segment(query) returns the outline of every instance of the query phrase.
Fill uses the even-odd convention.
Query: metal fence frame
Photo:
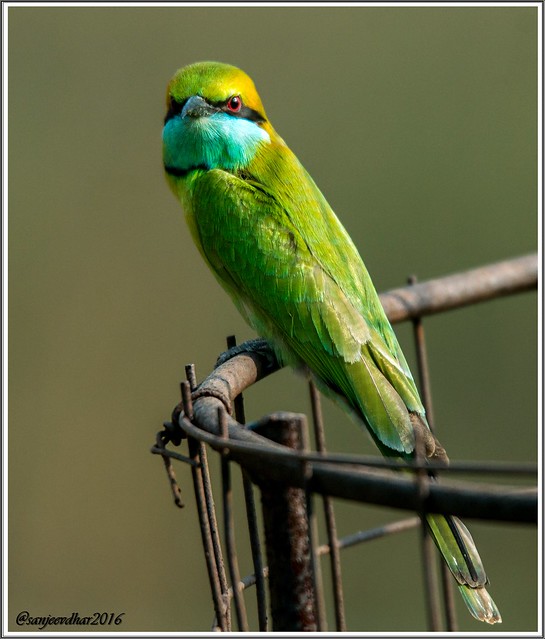
[[[336,631],[346,631],[343,597],[340,554],[343,548],[420,526],[429,631],[441,630],[441,605],[433,549],[422,514],[433,511],[490,520],[537,523],[537,488],[505,487],[443,479],[464,471],[482,475],[517,476],[536,476],[536,464],[485,462],[452,462],[448,468],[441,467],[441,483],[430,483],[428,472],[432,466],[417,458],[411,466],[413,477],[403,473],[393,474],[390,469],[408,466],[377,457],[327,453],[319,395],[312,381],[309,386],[316,451],[309,451],[306,416],[292,413],[274,413],[246,426],[242,391],[279,368],[270,352],[241,348],[241,353],[219,366],[197,387],[194,365],[186,366],[186,381],[181,383],[182,400],[157,436],[152,452],[162,456],[176,505],[184,506],[171,462],[177,460],[190,464],[215,615],[213,630],[230,631],[233,627],[232,606],[239,631],[249,631],[243,591],[255,585],[259,632],[268,630],[266,581],[268,577],[273,631],[325,630],[325,619],[319,556],[330,555]],[[531,255],[420,283],[409,277],[409,286],[381,294],[380,299],[391,322],[412,321],[421,394],[432,429],[433,413],[422,316],[537,288],[537,255]],[[411,510],[417,515],[338,539],[332,497]],[[231,462],[241,467],[254,574],[242,578],[238,567],[232,502]],[[224,562],[207,459],[206,444],[221,455],[221,490],[224,519],[223,542],[226,558]],[[443,562],[441,576],[445,630],[457,630],[450,575]],[[314,494],[322,497],[328,544],[318,545]],[[268,562],[266,566],[261,545],[253,484],[260,486]],[[165,447],[170,442],[177,446],[188,437],[188,457]],[[227,343],[228,349],[236,346],[232,336]],[[274,526],[275,535],[267,535],[268,526]]]

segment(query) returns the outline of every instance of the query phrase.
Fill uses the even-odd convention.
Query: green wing
[[[230,294],[242,313],[259,333],[275,342],[285,360],[291,364],[305,363],[325,386],[343,397],[368,426],[378,443],[402,454],[410,454],[414,448],[414,435],[409,411],[424,415],[424,411],[406,362],[361,259],[348,235],[307,173],[298,165],[297,191],[291,188],[289,179],[283,180],[284,191],[275,189],[274,195],[260,182],[240,178],[219,170],[198,172],[192,183],[193,212],[202,251],[220,282]]]

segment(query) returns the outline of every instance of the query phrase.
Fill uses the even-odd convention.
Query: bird
[[[421,441],[425,458],[439,464],[448,464],[447,453],[431,431],[415,381],[356,246],[308,172],[272,126],[252,79],[241,69],[221,62],[205,61],[191,64],[178,70],[168,84],[162,141],[164,170],[168,184],[182,207],[192,238],[205,261],[250,327],[270,343],[280,364],[307,371],[321,391],[337,400],[368,432],[382,454],[391,460],[414,460]],[[425,516],[428,530],[454,578],[463,599],[473,617],[489,624],[501,622],[501,614],[487,589],[488,579],[474,541],[466,526],[456,516],[431,513]]]

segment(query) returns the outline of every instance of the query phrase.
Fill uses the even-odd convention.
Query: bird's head
[[[167,93],[167,111],[163,132],[163,158],[166,172],[172,175],[184,175],[195,168],[213,169],[218,168],[230,171],[242,170],[253,158],[260,145],[268,143],[274,133],[267,119],[262,103],[250,77],[236,67],[218,62],[199,62],[180,69],[169,83]]]

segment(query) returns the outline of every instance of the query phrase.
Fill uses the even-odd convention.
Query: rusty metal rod
[[[307,461],[316,461],[338,465],[353,465],[372,468],[396,470],[403,469],[418,470],[424,468],[428,470],[439,470],[444,474],[450,475],[455,474],[476,474],[528,477],[537,477],[537,464],[521,462],[473,461],[452,461],[448,467],[441,465],[427,462],[425,466],[420,465],[415,462],[410,463],[400,462],[374,456],[341,454],[328,452],[326,456],[310,452],[299,455]],[[159,449],[153,445],[150,450],[153,454],[164,455],[185,463],[192,464],[192,460],[169,449]],[[234,443],[228,445],[229,449],[251,450],[253,443],[247,441],[247,446]],[[283,454],[275,448],[270,448],[271,455]],[[259,441],[256,445],[260,446],[264,443]],[[212,432],[205,429],[203,432]]]
[[[429,489],[429,474],[424,470],[417,470],[414,478],[418,494],[419,504],[418,512],[421,520],[420,534],[423,573],[425,589],[427,618],[429,630],[433,632],[440,632],[440,606],[437,573],[437,568],[435,562],[435,548],[427,527],[426,516],[427,511],[426,506]],[[415,451],[416,459],[422,462],[424,445],[416,431]]]
[[[427,353],[425,334],[422,318],[420,316],[412,318],[414,342],[415,342],[420,391],[428,423],[433,433],[435,429],[432,401],[431,382]],[[457,624],[454,600],[454,586],[452,576],[445,562],[441,561],[439,569],[440,570],[443,595],[443,601],[445,612],[446,630],[452,632],[457,630]],[[423,551],[427,561],[433,561],[435,551],[424,519],[422,517]],[[428,600],[432,606],[437,607],[429,615],[430,630],[433,625],[439,626],[438,599],[432,595],[428,595]],[[425,567],[426,579],[430,579],[428,590],[435,589],[437,577],[433,566]],[[418,278],[413,274],[408,281],[409,285],[415,286]]]
[[[197,457],[200,463],[198,469],[191,469],[198,472],[193,473],[196,494],[199,500],[204,500],[205,511],[203,515],[207,520],[202,536],[207,536],[205,544],[205,554],[211,545],[215,566],[215,573],[218,579],[221,592],[222,605],[221,616],[218,616],[218,609],[216,609],[216,616],[221,628],[231,631],[231,618],[228,593],[228,586],[220,540],[207,458],[206,448],[202,440],[196,438],[197,446],[190,442],[190,451],[192,457]],[[194,391],[196,383],[195,367],[192,363],[185,367],[187,381],[182,383],[182,399],[184,406],[184,411],[190,419],[194,418],[194,405],[188,391]]]
[[[308,536],[310,551],[310,560],[312,584],[314,593],[315,600],[314,604],[315,608],[316,632],[323,632],[327,631],[327,626],[325,614],[325,606],[321,565],[318,550],[318,532],[316,514],[314,506],[314,496],[312,491],[308,487],[305,491],[306,510],[308,521]]]
[[[201,462],[203,486],[211,536],[212,540],[212,544],[216,561],[217,571],[220,581],[222,596],[226,610],[225,612],[228,624],[229,630],[231,630],[231,617],[229,605],[228,589],[228,585],[222,551],[214,501],[207,457],[206,449],[203,442],[199,442],[199,454]]]
[[[177,507],[182,508],[185,506],[182,498],[182,494],[176,478],[175,472],[171,462],[171,457],[162,453],[165,451],[165,442],[163,438],[163,431],[159,431],[156,436],[156,445],[152,447],[151,451],[158,454],[162,457],[174,502]],[[184,461],[191,463],[190,458],[184,456]]]
[[[414,528],[420,525],[420,517],[409,517],[374,528],[350,534],[338,539],[338,548],[341,549],[349,548],[359,544],[377,539]],[[240,579],[239,587],[243,590],[256,585],[256,574],[250,574]],[[330,544],[322,544],[316,549],[319,556],[330,554]],[[262,570],[262,576],[265,580],[268,576],[268,566],[264,566]],[[232,597],[232,587],[229,592]]]
[[[267,611],[266,604],[265,569],[261,545],[259,539],[258,522],[252,483],[246,470],[242,469],[243,485],[246,507],[246,512],[254,570],[256,589],[258,623],[259,631],[265,633],[268,629]]]
[[[200,463],[196,466],[192,466],[191,470],[193,478],[194,489],[201,534],[205,558],[212,595],[215,613],[218,624],[222,631],[227,631],[231,628],[228,620],[225,600],[224,600],[216,563],[215,555],[211,537],[210,526],[207,511],[203,485]],[[200,462],[199,453],[200,446],[197,440],[190,438],[188,444],[191,456],[196,461]]]
[[[191,469],[196,503],[205,558],[216,616],[220,628],[225,631],[230,629],[225,610],[225,603],[222,596],[221,586],[218,575],[209,522],[202,478],[202,466],[200,456],[201,443],[197,439],[188,438],[189,455],[192,462]],[[193,419],[193,409],[189,382],[185,381],[181,385],[182,400],[185,413],[189,419]]]
[[[240,574],[236,549],[234,517],[233,512],[233,499],[231,479],[230,464],[226,455],[222,455],[221,460],[222,493],[224,520],[224,537],[226,549],[227,560],[227,564],[231,581],[238,628],[240,632],[247,632],[249,628],[243,594],[239,587],[240,579]],[[225,411],[222,407],[218,412],[218,419],[222,425],[222,431],[226,433]]]
[[[294,487],[263,476],[258,472],[251,472],[252,478],[260,487],[269,573],[269,586],[273,632],[290,632],[317,631],[319,627],[316,592],[314,583],[310,531],[305,492],[304,487]],[[305,416],[289,413],[274,413],[260,424],[260,430],[268,437],[288,447],[297,449],[301,447],[301,421]]]
[[[310,553],[312,583],[315,596],[315,605],[316,627],[317,632],[325,632],[327,628],[321,564],[318,552],[318,546],[319,538],[316,511],[314,507],[314,496],[312,491],[308,485],[305,485],[305,490],[306,510],[308,522],[308,533]],[[299,421],[299,445],[298,450],[303,451],[309,450],[310,446],[308,423],[305,415],[301,415]],[[306,478],[311,477],[311,469],[304,460],[302,463],[302,472]]]
[[[341,562],[334,511],[333,500],[327,495],[322,495],[326,528],[330,552],[330,565],[332,577],[332,587],[335,613],[336,629],[340,633],[346,631],[346,622],[344,606],[344,598],[341,569]],[[322,454],[326,454],[325,432],[319,392],[314,382],[310,380],[309,387],[315,438],[317,451]]]
[[[535,523],[537,519],[537,489],[485,486],[459,482],[445,482],[431,484],[427,502],[427,512],[444,512],[458,515],[462,517],[521,523]],[[346,499],[410,510],[419,510],[418,496],[413,482],[407,477],[373,469],[311,461],[312,478],[310,487],[316,492]],[[228,444],[182,417],[179,424],[188,435],[202,439],[219,451],[228,446],[232,458],[250,471],[256,471],[268,478],[301,487],[305,486],[305,478],[301,470],[301,458],[307,456],[272,443],[254,433],[245,431],[239,440],[237,428],[229,429],[230,440]],[[201,398],[200,404],[207,398]]]
[[[338,539],[338,545],[339,549],[349,548],[359,544],[377,539],[414,528],[420,525],[420,517],[411,517],[395,521],[381,526],[350,534]],[[256,578],[255,573],[242,578],[240,582],[240,588],[245,589],[256,585]],[[325,555],[330,553],[330,548],[329,544],[322,544],[316,549],[319,556]],[[262,571],[262,578],[268,578],[268,568],[266,565]]]
[[[265,584],[263,555],[259,538],[258,521],[252,483],[246,471],[242,467],[241,469],[249,537],[255,578],[256,590],[256,598],[259,632],[266,632],[268,628],[266,601],[266,589]],[[243,394],[241,393],[234,398],[235,417],[239,424],[245,425],[246,421]],[[227,337],[227,348],[230,349],[236,346],[236,338],[233,334]]]
[[[420,393],[426,413],[426,417],[431,430],[433,433],[435,428],[432,403],[431,384],[423,322],[420,316],[412,318],[413,334],[416,349],[417,367],[419,378]],[[409,284],[413,287],[417,285],[417,278],[413,274],[409,279]]]
[[[537,276],[538,266],[537,253],[525,256],[507,260],[452,275],[429,280],[415,285],[388,291],[381,294],[380,300],[391,323],[396,323],[414,317],[433,314],[537,288]]]
[[[396,521],[374,528],[356,532],[339,539],[338,545],[340,549],[348,548],[358,544],[370,541],[396,533],[402,532],[416,527],[420,525],[420,517],[411,517]],[[319,554],[326,554],[330,552],[330,547],[326,544],[322,544],[318,550]]]
[[[252,574],[246,576],[242,578],[240,584],[241,584],[241,588],[246,589],[255,585],[256,585],[256,574]],[[262,577],[267,580],[268,577],[268,566],[264,566],[262,572]]]
[[[425,519],[421,517],[421,548],[423,559],[422,564],[424,577],[426,601],[426,607],[429,631],[438,633],[441,629],[440,624],[440,609],[438,583],[433,542],[426,527]]]

